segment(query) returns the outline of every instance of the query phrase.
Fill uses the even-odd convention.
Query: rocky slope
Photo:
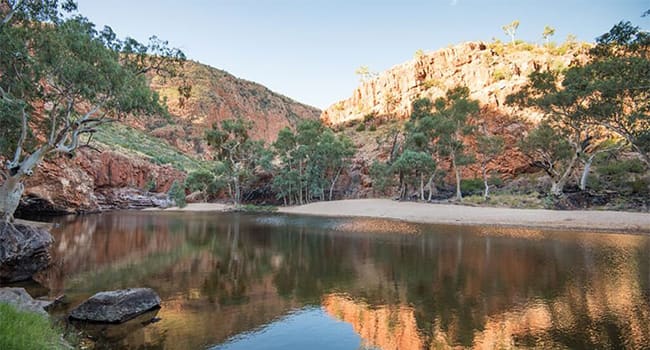
[[[443,96],[448,89],[461,85],[467,86],[471,92],[471,97],[478,100],[484,108],[506,114],[521,112],[504,104],[507,95],[519,90],[526,82],[528,74],[537,69],[559,69],[568,66],[573,60],[584,61],[588,45],[575,43],[567,43],[557,48],[547,48],[525,43],[515,45],[499,43],[468,42],[451,47],[423,54],[405,63],[395,66],[373,78],[362,82],[348,99],[335,103],[324,111],[321,117],[325,122],[334,125],[348,121],[363,119],[367,114],[386,115],[403,119],[409,117],[413,100],[424,97],[434,99]],[[524,116],[534,120],[536,115],[530,111],[524,111]]]
[[[293,127],[301,119],[317,119],[321,112],[317,109],[299,103],[271,91],[264,86],[237,78],[224,71],[194,62],[187,62],[183,72],[187,83],[193,87],[189,99],[181,99],[177,89],[180,80],[165,80],[157,76],[151,77],[151,85],[165,101],[171,114],[170,118],[159,117],[143,118],[135,115],[127,119],[123,125],[107,125],[94,137],[95,143],[102,152],[98,153],[89,149],[82,149],[72,158],[62,156],[46,160],[26,183],[25,196],[17,214],[42,213],[61,213],[97,210],[116,207],[151,206],[164,204],[164,200],[158,195],[147,195],[145,189],[164,194],[175,180],[182,181],[189,171],[210,166],[204,161],[211,158],[203,139],[204,131],[213,124],[229,118],[242,117],[253,122],[252,138],[272,142],[280,129],[286,126]]]
[[[302,104],[274,92],[259,84],[238,78],[224,71],[191,61],[187,61],[183,69],[183,77],[167,80],[153,76],[151,85],[166,101],[170,111],[176,118],[173,123],[151,128],[152,135],[162,138],[187,153],[203,154],[206,148],[203,139],[205,129],[226,119],[238,117],[251,121],[253,126],[249,132],[252,138],[269,142],[273,142],[279,130],[287,126],[294,128],[298,121],[305,119],[318,119],[322,111],[313,107]],[[191,95],[187,100],[179,94],[178,88],[182,83],[183,78],[191,85]]]
[[[433,52],[425,53],[362,82],[354,91],[351,97],[333,104],[322,113],[321,120],[344,132],[354,140],[359,149],[351,169],[341,182],[341,190],[353,197],[372,197],[371,182],[367,169],[374,160],[386,161],[394,144],[401,142],[399,131],[411,112],[412,103],[419,98],[435,99],[444,95],[448,89],[458,86],[468,86],[472,98],[480,102],[479,124],[487,129],[489,133],[503,136],[505,141],[505,151],[488,165],[488,170],[495,175],[502,177],[513,177],[523,172],[531,171],[528,159],[517,150],[516,143],[540,117],[539,113],[531,109],[523,109],[505,104],[506,97],[520,89],[527,81],[528,76],[533,70],[563,69],[575,61],[584,62],[589,44],[568,42],[557,47],[544,47],[526,43],[511,44],[476,42],[468,42]],[[479,164],[463,167],[462,178],[481,178],[481,170]],[[438,167],[446,170],[451,165],[443,160]],[[469,138],[467,142],[472,148],[476,141]]]

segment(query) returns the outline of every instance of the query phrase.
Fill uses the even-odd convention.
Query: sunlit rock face
[[[20,210],[60,213],[84,211],[95,211],[101,209],[103,205],[111,205],[104,200],[98,200],[98,192],[102,192],[105,198],[107,193],[114,189],[127,188],[141,189],[145,188],[151,179],[155,179],[155,186],[152,190],[158,192],[167,192],[174,180],[183,181],[185,173],[168,165],[160,165],[154,164],[142,158],[122,154],[109,150],[105,150],[101,153],[85,149],[80,149],[74,158],[62,156],[47,160],[40,165],[34,175],[26,180],[24,203]]]
[[[187,153],[202,153],[196,151],[206,151],[204,136],[205,129],[224,120],[239,117],[252,123],[249,135],[254,139],[269,143],[274,141],[279,131],[285,127],[294,128],[299,121],[309,119],[313,120],[318,119],[321,113],[319,109],[306,105],[274,92],[259,84],[236,77],[224,71],[189,60],[183,68],[184,79],[192,86],[191,96],[185,100],[179,94],[177,88],[182,81],[178,79],[164,79],[152,76],[151,85],[165,99],[170,112],[176,116],[177,125],[169,125],[152,130],[152,134],[165,140]]]
[[[535,70],[561,69],[567,67],[574,61],[583,62],[587,60],[588,44],[576,44],[563,50],[550,49],[529,44],[520,44],[516,46],[482,42],[468,42],[420,55],[409,61],[395,66],[371,78],[363,80],[348,99],[336,102],[323,111],[321,119],[326,123],[337,127],[362,122],[369,114],[386,125],[397,120],[402,122],[410,117],[413,102],[420,98],[436,99],[444,96],[447,90],[459,86],[467,86],[470,90],[470,97],[480,102],[479,125],[492,134],[503,136],[505,143],[503,152],[487,165],[488,173],[504,178],[511,178],[519,174],[533,171],[526,156],[519,151],[517,143],[533,124],[539,121],[541,114],[533,109],[524,109],[506,104],[506,97],[518,91],[528,80],[528,75]],[[375,160],[385,161],[392,154],[394,145],[399,145],[402,140],[386,129],[401,130],[401,123],[395,123],[373,132],[351,133],[358,148],[352,167],[341,179],[340,191],[353,193],[353,197],[370,197],[374,195],[370,188],[372,184],[368,169]],[[480,162],[462,168],[462,178],[480,178],[482,174]],[[439,159],[438,168],[448,170],[451,165],[447,159]],[[465,140],[471,151],[476,150],[475,139],[471,137]],[[453,183],[453,172],[449,169],[447,181]]]
[[[517,111],[505,105],[506,96],[516,91],[526,83],[528,74],[536,69],[556,69],[566,67],[575,60],[584,61],[587,45],[577,45],[562,53],[541,47],[524,44],[514,48],[508,45],[498,48],[494,44],[481,42],[468,42],[433,52],[425,53],[407,62],[395,66],[381,73],[376,77],[361,82],[350,98],[338,102],[327,108],[321,115],[322,120],[331,124],[337,124],[352,120],[362,119],[367,114],[387,115],[403,119],[409,116],[413,101],[419,98],[427,97],[433,100],[444,95],[447,90],[460,85],[469,87],[472,99],[477,99],[485,107],[507,114]],[[540,116],[530,111],[524,111],[524,116],[530,120],[535,120]]]

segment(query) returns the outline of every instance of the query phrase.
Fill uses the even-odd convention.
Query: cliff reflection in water
[[[372,219],[333,219],[273,215],[128,213],[87,216],[64,222],[55,234],[57,264],[44,278],[53,295],[64,293],[72,300],[71,307],[98,290],[143,286],[155,288],[163,298],[160,321],[98,343],[107,348],[157,347],[170,349],[208,347],[239,337],[255,337],[255,330],[273,322],[281,326],[283,316],[305,307],[320,306],[334,318],[350,323],[364,346],[386,349],[427,349],[445,347],[505,348],[524,347],[581,348],[642,347],[650,343],[650,240],[645,236],[493,229],[423,225]],[[360,344],[348,344],[355,350]]]

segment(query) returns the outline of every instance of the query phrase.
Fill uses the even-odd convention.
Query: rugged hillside
[[[174,180],[182,181],[189,171],[212,166],[206,161],[211,158],[203,139],[204,131],[214,123],[228,118],[241,117],[253,122],[251,133],[254,138],[272,142],[280,129],[286,126],[294,127],[301,119],[317,119],[321,113],[318,109],[304,105],[271,91],[262,85],[237,78],[227,72],[193,62],[187,62],[183,72],[187,83],[192,86],[191,96],[186,100],[181,100],[177,88],[179,80],[165,80],[157,76],[151,76],[151,85],[165,99],[171,114],[170,118],[130,116],[124,123],[105,125],[93,138],[93,143],[102,153],[87,149],[79,150],[75,158],[59,157],[46,160],[39,168],[34,177],[27,180],[24,199],[18,214],[27,214],[31,212],[61,212],[94,211],[102,208],[156,205],[162,203],[164,195],[147,195],[145,189],[162,194],[168,190]]]
[[[480,101],[484,108],[508,114],[519,112],[510,107],[504,105],[506,96],[516,91],[526,82],[528,74],[537,68],[552,68],[556,69],[568,66],[574,60],[582,61],[586,59],[585,52],[589,46],[585,44],[567,43],[560,47],[547,48],[525,43],[515,45],[499,43],[469,42],[432,52],[423,54],[405,63],[395,66],[373,78],[362,82],[349,99],[335,103],[324,111],[321,118],[326,122],[334,125],[353,120],[358,120],[369,114],[385,115],[405,119],[410,114],[413,101],[421,97],[436,98],[441,96],[450,88],[460,85],[467,86],[471,91],[471,97]],[[535,114],[529,112],[524,115],[535,120]]]
[[[386,160],[392,149],[401,142],[400,130],[403,122],[410,116],[412,103],[417,99],[425,97],[433,100],[444,95],[448,89],[461,85],[468,86],[472,97],[481,103],[480,122],[490,133],[502,135],[505,141],[505,152],[488,165],[489,172],[501,177],[510,177],[531,170],[527,158],[517,150],[516,143],[521,137],[540,116],[537,112],[505,105],[506,97],[517,91],[526,83],[528,74],[536,69],[562,69],[573,62],[586,60],[586,52],[590,45],[582,43],[567,43],[557,47],[543,47],[525,43],[512,44],[475,42],[469,42],[432,52],[422,54],[407,62],[396,66],[360,83],[350,98],[333,104],[323,112],[320,119],[351,137],[360,149],[348,176],[342,180],[342,190],[358,197],[371,196],[370,186],[372,182],[368,175],[368,168],[374,160]],[[463,168],[463,178],[479,178],[481,174],[480,166],[475,164]],[[450,165],[443,162],[438,166],[446,170]],[[467,142],[473,145],[474,139]]]
[[[168,140],[171,144],[188,153],[202,154],[205,149],[202,139],[205,129],[225,119],[240,117],[251,121],[253,125],[250,135],[256,139],[272,142],[280,129],[286,126],[293,127],[302,119],[318,119],[322,111],[313,107],[302,104],[282,95],[278,94],[259,84],[238,78],[224,71],[189,60],[182,69],[184,77],[191,87],[190,99],[182,99],[177,88],[182,83],[180,79],[165,80],[157,76],[152,78],[151,86],[166,100],[170,111],[176,118],[172,123],[152,128],[151,125],[142,125],[152,131],[152,135]]]

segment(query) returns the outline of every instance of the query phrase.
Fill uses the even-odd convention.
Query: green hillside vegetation
[[[141,157],[150,161],[156,164],[170,164],[175,168],[183,171],[190,172],[200,170],[210,169],[211,165],[209,161],[200,160],[192,157],[182,152],[161,139],[151,136],[144,132],[120,123],[111,123],[100,126],[100,132],[95,133],[93,139],[105,148],[117,151],[121,153]]]

